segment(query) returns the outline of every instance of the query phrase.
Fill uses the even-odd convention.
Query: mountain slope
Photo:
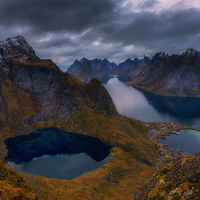
[[[87,94],[86,87],[83,85],[76,79],[68,73],[64,73],[50,60],[42,60],[37,57],[34,53],[30,52],[22,51],[21,48],[29,46],[26,44],[20,45],[25,42],[24,39],[19,37],[12,39],[18,41],[19,48],[14,46],[8,47],[13,49],[13,57],[11,53],[8,56],[5,52],[9,48],[7,48],[10,44],[10,40],[7,40],[8,45],[4,43],[3,47],[5,47],[1,49],[2,61],[0,64],[0,68],[4,70],[1,74],[5,78],[2,78],[2,83],[6,78],[13,90],[20,90],[26,93],[32,97],[39,105],[40,103],[40,108],[37,113],[29,118],[25,119],[25,124],[31,124],[36,123],[43,120],[49,119],[50,116],[56,118],[59,123],[67,123],[72,116],[75,111],[77,110],[81,103],[85,103],[89,105],[94,104],[93,100]],[[107,108],[106,114],[111,115],[111,114],[116,115],[117,113],[113,102],[106,90],[100,83],[97,87],[101,88],[101,93],[95,95],[97,99],[102,93],[106,93],[107,97],[105,101],[109,100],[108,101],[111,107]],[[99,109],[103,114],[103,107],[100,105],[98,105]],[[107,112],[110,108],[111,113]],[[5,99],[3,95],[1,99]]]
[[[75,132],[86,135],[96,137],[108,145],[112,146],[112,156],[109,162],[101,168],[93,172],[86,174],[71,181],[63,180],[50,179],[39,176],[30,175],[14,172],[17,176],[21,176],[24,180],[27,187],[17,184],[10,187],[8,179],[4,175],[0,182],[4,187],[0,189],[0,195],[4,195],[4,198],[15,198],[14,192],[9,193],[9,191],[20,190],[26,193],[31,191],[34,200],[35,195],[40,199],[66,199],[66,197],[73,199],[83,198],[84,199],[112,198],[121,197],[133,198],[133,192],[141,185],[144,180],[152,174],[155,170],[151,168],[156,162],[157,151],[155,146],[147,136],[148,128],[143,124],[137,120],[127,118],[118,114],[114,104],[109,94],[100,81],[94,79],[85,86],[77,79],[70,74],[62,72],[51,60],[44,60],[37,57],[35,53],[26,42],[22,36],[19,36],[14,38],[1,42],[0,83],[0,155],[5,156],[7,151],[4,140],[13,136],[21,135],[25,135],[37,130],[50,127],[58,128],[68,132]],[[22,192],[19,199],[27,199]],[[9,167],[4,163],[7,171]]]
[[[137,57],[133,60],[132,60],[129,58],[125,61],[119,64],[119,68],[120,68],[122,72],[129,76],[130,74],[134,75],[132,74],[136,74],[138,73],[147,66],[148,66],[151,60],[151,57],[145,55],[143,59],[138,59]]]
[[[181,157],[175,160],[167,166],[168,167],[159,172],[155,173],[152,179],[146,182],[146,183],[141,190],[136,196],[135,200],[146,199],[200,199],[200,190],[199,192],[200,185],[200,151],[194,155],[185,157]]]
[[[162,52],[155,54],[148,67],[144,68],[140,73],[136,75],[134,74],[130,75],[134,80],[128,83],[129,85],[143,89],[157,94],[173,96],[200,96],[200,56],[197,50],[189,49],[180,55],[176,54],[170,56]]]

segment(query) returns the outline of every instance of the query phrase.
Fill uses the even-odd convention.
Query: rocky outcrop
[[[105,113],[108,115],[116,116],[116,111],[114,103],[110,100],[110,96],[108,92],[102,84],[98,79],[92,79],[89,83],[85,85],[88,96],[92,99],[92,101],[94,104],[99,106],[99,109],[101,113],[107,112]],[[107,101],[104,100],[107,99]]]
[[[180,157],[168,165],[168,167],[154,174],[153,178],[147,182],[136,196],[135,199],[159,199],[200,199],[200,190],[199,192],[200,185],[200,151],[194,154],[196,155],[184,157]]]
[[[9,58],[19,59],[26,55],[30,55],[34,56],[36,55],[34,50],[33,49],[26,41],[23,36],[19,35],[19,36],[11,38],[6,39],[8,40],[2,41],[0,43],[0,49],[1,59],[5,59],[11,57]]]
[[[142,69],[137,75],[133,74],[131,77],[135,79],[128,84],[154,93],[157,94],[172,96],[200,96],[200,72],[199,68],[200,64],[200,56],[198,51],[193,49],[189,49],[180,55],[174,54],[170,56],[162,52],[155,54],[148,67]]]

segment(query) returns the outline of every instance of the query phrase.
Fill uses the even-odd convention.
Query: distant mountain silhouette
[[[134,80],[128,84],[157,94],[173,96],[200,96],[200,55],[198,51],[193,49],[187,49],[184,53],[180,54],[174,54],[170,56],[162,52],[155,54],[149,65],[143,69],[137,74],[129,74]]]

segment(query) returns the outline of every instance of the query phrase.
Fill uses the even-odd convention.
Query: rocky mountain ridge
[[[174,96],[187,96],[196,97],[200,96],[200,72],[199,68],[200,64],[200,53],[196,50],[191,48],[180,54],[175,54],[169,55],[164,52],[157,53],[152,57],[145,55],[143,59],[134,58],[136,59],[132,60],[129,58],[123,62],[118,65],[111,63],[107,60],[101,60],[97,59],[91,60],[84,58],[80,61],[76,60],[71,66],[68,71],[84,83],[86,83],[95,77],[101,80],[108,80],[109,75],[124,75],[129,78],[126,79],[129,85],[140,88],[153,93],[161,95]]]
[[[11,38],[9,38],[3,41],[0,41],[0,49],[1,59],[5,59],[9,57],[16,58],[14,59],[23,58],[21,57],[25,54],[29,54],[34,56],[36,55],[35,52],[32,47],[28,44],[23,36],[19,35],[19,36]]]
[[[80,80],[84,83],[88,83],[92,78],[98,78],[105,75],[109,74],[116,73],[118,72],[118,68],[116,64],[115,63],[111,63],[106,59],[102,59],[104,60],[99,59],[89,60],[85,58],[82,58],[80,61],[76,60],[74,62],[68,69],[67,72],[71,74]]]
[[[114,74],[117,75],[124,75],[128,76],[131,73],[135,72],[135,73],[139,72],[142,68],[149,64],[151,58],[147,56],[144,56],[144,59],[140,59],[136,58],[134,60],[128,59],[122,63],[121,62],[118,66],[116,63],[112,62],[112,63],[105,59],[102,60],[100,59],[89,60],[85,58],[82,58],[81,61],[75,60],[73,64],[69,67],[67,72],[68,72],[77,78],[82,82],[85,83],[89,82],[92,78],[97,78],[100,80],[104,78]],[[129,79],[131,79],[130,76]]]
[[[200,64],[200,55],[198,51],[193,49],[189,49],[181,54],[174,54],[170,56],[162,52],[155,54],[155,55],[148,66],[142,70],[141,70],[139,74],[135,75],[136,74],[130,74],[134,81],[127,83],[132,86],[140,88],[156,94],[166,95],[173,96],[200,96],[200,72],[199,68]]]

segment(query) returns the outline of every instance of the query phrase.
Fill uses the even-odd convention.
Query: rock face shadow
[[[109,152],[112,147],[104,143],[97,138],[92,137],[83,135],[76,133],[66,132],[58,129],[52,128],[46,128],[30,133],[29,135],[19,136],[7,139],[5,143],[7,147],[8,151],[6,159],[8,161],[14,162],[16,164],[24,162],[28,162],[32,160],[32,159],[36,157],[40,157],[44,155],[69,154],[84,153],[90,156],[96,161],[101,161],[109,155]]]

